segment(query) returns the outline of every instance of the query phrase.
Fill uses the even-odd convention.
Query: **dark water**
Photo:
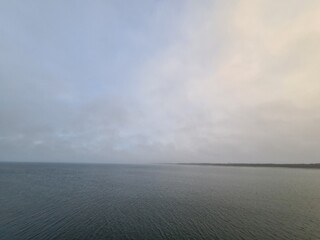
[[[320,170],[261,168],[214,167],[188,166],[163,166],[95,165],[50,164],[10,164],[0,163],[0,240],[30,239],[34,240],[57,239],[224,239],[228,240],[239,239],[295,239],[299,240],[310,239],[320,239]]]

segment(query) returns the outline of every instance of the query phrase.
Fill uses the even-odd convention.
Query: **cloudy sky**
[[[320,162],[320,1],[316,0],[232,0],[224,1],[202,0],[141,0],[137,1],[69,0],[1,0],[0,5],[0,161],[37,161],[139,163],[168,162],[248,162],[301,163]]]

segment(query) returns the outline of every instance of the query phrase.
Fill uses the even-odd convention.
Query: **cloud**
[[[80,161],[103,162],[316,162],[319,155],[320,129],[317,124],[320,119],[320,73],[317,64],[320,59],[319,37],[320,5],[317,1],[282,1],[277,3],[264,0],[254,1],[186,1],[178,4],[170,1],[123,5],[117,2],[80,1],[77,7],[61,2],[49,4],[36,1],[27,6],[21,0],[2,4],[0,31],[4,37],[0,40],[0,49],[3,54],[0,58],[0,141],[1,161]]]
[[[142,71],[144,91],[141,101],[148,99],[146,108],[150,118],[151,129],[156,129],[163,134],[153,134],[155,141],[172,146],[183,156],[182,161],[222,161],[277,162],[317,161],[318,151],[315,146],[319,143],[319,129],[316,124],[319,119],[320,87],[318,79],[320,74],[317,65],[320,55],[318,43],[320,30],[317,23],[319,19],[319,7],[317,2],[285,2],[285,13],[279,10],[281,6],[267,1],[240,1],[232,5],[214,6],[192,6],[190,12],[186,14],[186,24],[190,18],[193,24],[187,25],[183,40],[177,45],[170,46],[149,63],[148,68]],[[193,13],[194,9],[202,13],[201,17]],[[195,153],[192,157],[188,154],[182,155],[190,152]]]

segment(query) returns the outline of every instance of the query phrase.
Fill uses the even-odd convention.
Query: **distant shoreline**
[[[282,168],[295,168],[314,169],[320,169],[320,163],[308,164],[278,164],[264,163],[260,164],[242,163],[176,163],[176,165],[185,165],[204,166],[213,166],[232,167],[263,167]]]

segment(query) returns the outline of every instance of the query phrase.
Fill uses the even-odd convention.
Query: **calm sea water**
[[[57,239],[220,239],[232,240],[237,239],[288,239],[293,240],[320,239],[320,170],[263,168],[149,165],[142,166],[118,165],[37,164],[16,164],[0,163],[0,240],[30,239],[34,240]]]

